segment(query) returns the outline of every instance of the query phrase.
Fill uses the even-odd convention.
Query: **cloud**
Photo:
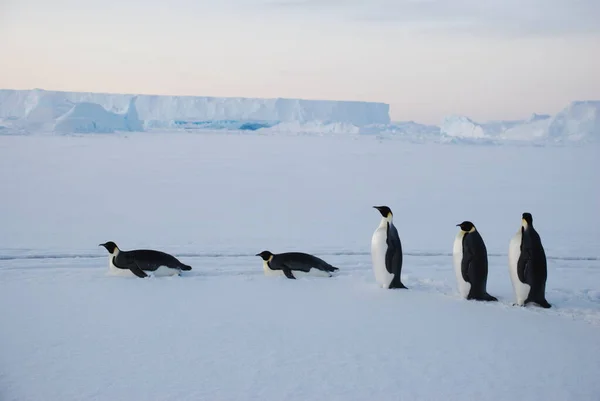
[[[451,33],[481,35],[521,36],[534,35],[542,36],[557,35],[600,33],[600,1],[596,0],[372,0],[368,1],[348,0],[268,0],[263,3],[271,9],[281,12],[305,13],[309,16],[327,16],[360,23],[376,23],[388,26],[393,25],[430,33]]]

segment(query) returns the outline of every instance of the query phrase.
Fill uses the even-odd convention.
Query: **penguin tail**
[[[401,281],[399,276],[397,275],[395,275],[388,288],[391,289],[408,289]]]
[[[482,293],[484,294],[474,294],[476,295],[469,294],[467,298],[467,300],[485,301],[494,302],[499,300],[495,297],[491,295],[486,292]]]
[[[541,307],[542,308],[548,309],[552,307],[552,305],[548,303],[549,302],[545,299],[540,299],[542,300],[534,300],[526,301],[525,304],[530,303],[535,303]]]
[[[192,270],[192,267],[188,265],[182,264],[180,264],[180,270],[184,271],[188,271]]]
[[[482,297],[481,296],[481,300],[486,301],[495,302],[499,300],[495,297],[487,293],[484,293]]]

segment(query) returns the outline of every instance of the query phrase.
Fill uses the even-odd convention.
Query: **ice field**
[[[0,400],[349,400],[598,400],[600,396],[600,187],[600,146],[502,146],[417,143],[359,135],[320,136],[166,132],[125,134],[0,136],[0,370]],[[515,307],[507,263],[508,244],[526,210],[531,213],[548,255],[547,298],[553,308]],[[487,245],[490,265],[487,292],[499,298],[499,303],[481,303],[458,298],[451,255],[457,222],[473,220]],[[125,250],[148,248],[169,252],[194,268],[180,277],[140,279],[107,276],[108,255],[98,244],[111,240]],[[381,218],[372,205],[390,205],[405,253],[402,278],[409,290],[384,290],[376,286],[371,266],[370,239]],[[336,277],[292,279],[264,277],[258,252],[309,251],[341,269]]]

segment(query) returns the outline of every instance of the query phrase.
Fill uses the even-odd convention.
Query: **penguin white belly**
[[[265,276],[272,277],[276,277],[284,275],[283,271],[281,270],[273,270],[269,268],[267,262],[265,261],[263,261],[263,268]]]
[[[394,276],[387,271],[385,263],[385,257],[387,250],[387,226],[377,228],[372,237],[371,249],[372,265],[376,281],[380,285],[384,288],[388,288]]]
[[[160,277],[176,275],[180,273],[179,269],[174,269],[164,266],[160,266],[157,270],[153,271],[145,271],[146,274],[150,276]],[[110,275],[124,277],[137,277],[128,269],[121,269],[114,266],[111,256],[109,259],[109,270],[108,274]]]
[[[309,272],[295,270],[291,271],[295,278],[308,277],[331,277],[331,274],[328,272],[314,268],[310,268]]]
[[[521,229],[514,235],[509,244],[508,258],[509,272],[515,295],[517,304],[522,306],[527,298],[530,290],[530,285],[523,283],[519,280],[517,270],[520,253],[521,238],[522,236]]]
[[[453,261],[454,267],[457,283],[458,290],[461,296],[466,299],[469,293],[471,288],[471,284],[465,281],[462,276],[462,259],[463,255],[462,248],[462,241],[464,236],[464,232],[459,231],[456,236],[453,247]]]
[[[178,275],[180,272],[180,270],[167,267],[168,266],[160,266],[159,268],[154,271],[145,271],[146,274],[151,275],[156,277],[160,277]]]

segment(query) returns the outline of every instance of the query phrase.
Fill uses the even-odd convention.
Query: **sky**
[[[162,0],[0,0],[0,88],[180,95],[287,98],[375,101],[389,103],[392,120],[439,124],[443,117],[452,114],[466,115],[478,121],[527,118],[532,112],[554,114],[575,100],[600,100],[600,2],[596,0]]]

